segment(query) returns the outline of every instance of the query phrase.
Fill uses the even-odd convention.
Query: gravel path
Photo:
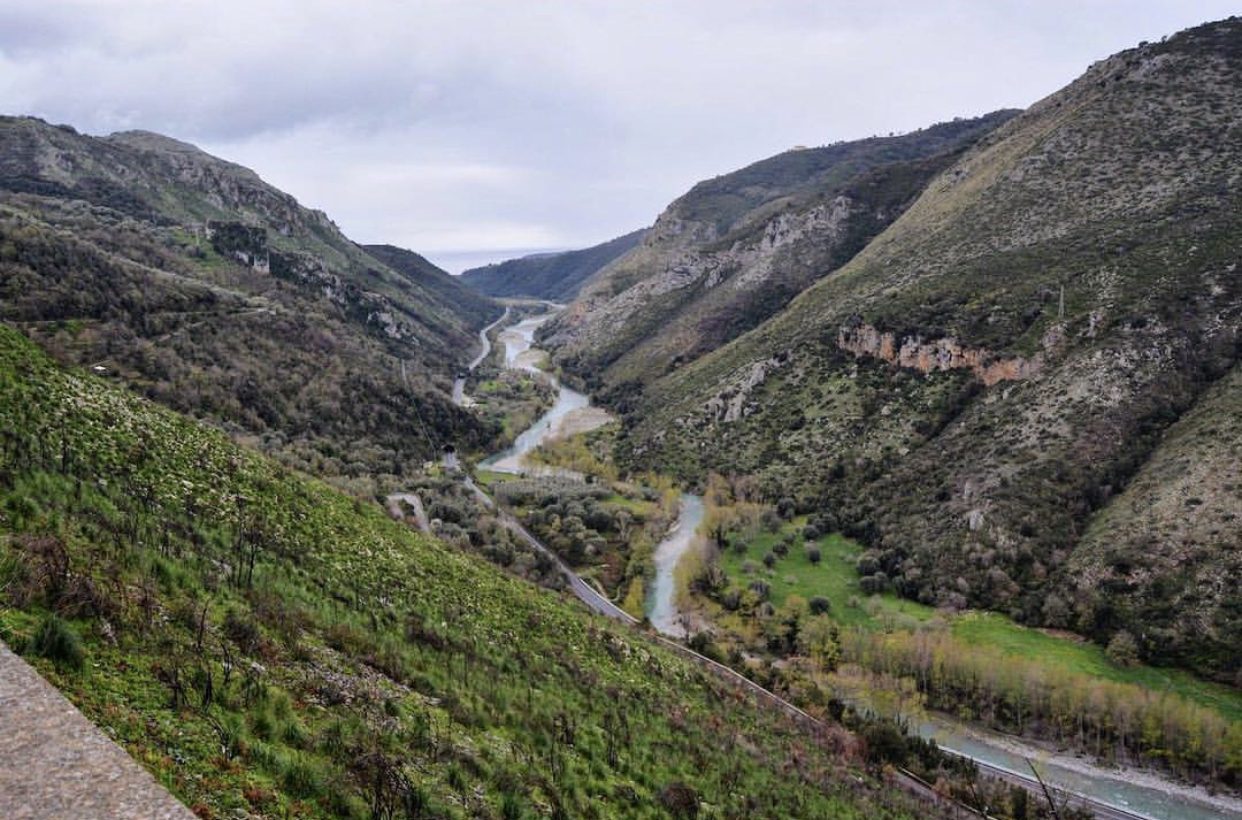
[[[161,820],[192,820],[195,816],[158,783],[154,778],[29,666],[0,641],[0,816],[8,820],[46,820],[52,818],[127,818]]]

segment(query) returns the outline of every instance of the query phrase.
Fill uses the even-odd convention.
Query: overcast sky
[[[696,182],[792,147],[905,130],[1005,107],[1024,107],[1071,81],[1093,62],[1123,48],[1235,12],[1236,2],[1059,0],[891,1],[593,0],[444,0],[209,0],[0,0],[0,111],[68,123],[91,134],[141,127],[184,139],[258,171],[266,180],[329,214],[356,241],[394,243],[420,251],[450,270],[536,251],[590,245],[652,222],[667,203]]]

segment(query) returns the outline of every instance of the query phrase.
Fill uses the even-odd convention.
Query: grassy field
[[[479,468],[475,470],[473,475],[476,482],[486,488],[490,488],[499,483],[520,480],[521,476]]]
[[[859,588],[855,562],[862,549],[857,543],[835,533],[820,538],[816,543],[822,553],[818,565],[810,561],[800,534],[806,523],[806,518],[797,518],[785,524],[778,532],[761,532],[747,538],[745,553],[733,548],[725,549],[720,556],[720,565],[731,579],[743,586],[756,578],[767,582],[771,589],[769,599],[774,606],[780,608],[791,594],[809,601],[814,596],[826,597],[830,602],[832,616],[840,625],[879,628],[892,625],[899,616],[923,622],[936,614],[933,609],[888,593],[868,597]],[[761,560],[789,535],[796,535],[786,557],[779,557],[770,571]]]
[[[996,647],[1013,656],[1037,659],[1049,666],[1097,678],[1138,685],[1154,691],[1172,693],[1214,710],[1233,721],[1242,720],[1242,692],[1222,685],[1202,680],[1183,670],[1147,666],[1121,667],[1109,662],[1102,648],[1092,643],[1052,635],[1016,624],[1003,616],[993,613],[972,612],[953,617],[951,625],[952,635],[970,644]]]
[[[861,592],[855,563],[863,548],[859,544],[834,532],[815,541],[822,554],[817,565],[809,560],[800,535],[806,521],[800,517],[784,524],[778,532],[762,532],[747,536],[745,553],[730,548],[723,551],[718,563],[733,583],[743,587],[757,578],[770,584],[770,602],[779,609],[792,594],[808,601],[815,596],[826,597],[831,603],[830,617],[842,627],[859,627],[875,630],[910,629],[937,616],[947,620],[952,635],[968,645],[995,648],[1008,655],[1037,661],[1049,668],[1095,678],[1133,684],[1155,691],[1173,693],[1217,712],[1231,720],[1242,720],[1242,693],[1228,687],[1203,680],[1184,670],[1143,666],[1121,667],[1109,661],[1102,648],[1089,642],[1027,628],[1000,614],[981,612],[947,614],[890,593],[868,596]],[[795,538],[787,554],[768,569],[761,559],[791,533]]]

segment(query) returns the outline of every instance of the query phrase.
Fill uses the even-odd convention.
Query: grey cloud
[[[450,264],[453,260],[596,242],[652,221],[661,207],[693,183],[790,147],[911,129],[951,117],[1028,104],[1072,79],[1094,60],[1137,42],[1230,13],[1229,2],[1136,2],[1122,16],[1105,0],[916,3],[700,0],[654,4],[598,0],[522,3],[506,0],[341,3],[330,0],[135,2],[7,0],[0,12],[0,110],[35,114],[97,133],[135,126],[162,131],[251,166],[271,181],[330,213],[357,240],[404,243]]]

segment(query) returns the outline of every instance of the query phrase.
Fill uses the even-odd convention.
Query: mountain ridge
[[[1014,112],[1001,111],[978,118],[957,120],[896,137],[878,137],[786,152],[698,184],[667,207],[639,247],[598,272],[585,286],[566,314],[548,327],[546,338],[573,372],[593,374],[596,385],[650,381],[703,355],[762,322],[807,286],[844,263],[905,208],[930,177],[964,149],[1012,116]]]
[[[629,466],[662,466],[693,482],[707,470],[760,476],[770,498],[789,496],[828,529],[840,528],[870,545],[865,558],[875,585],[938,606],[995,608],[1031,625],[1075,629],[1105,644],[1123,630],[1136,637],[1141,657],[1233,680],[1239,664],[1226,647],[1239,641],[1238,599],[1215,583],[1236,570],[1238,491],[1208,475],[1211,512],[1157,498],[1155,508],[1191,517],[1207,539],[1185,546],[1167,521],[1150,534],[1159,563],[1138,551],[1144,529],[1116,514],[1106,538],[1131,546],[1124,559],[1097,547],[1073,557],[1093,521],[1156,453],[1165,434],[1234,366],[1241,301],[1238,272],[1240,166],[1235,114],[1242,111],[1242,21],[1214,22],[1097,62],[1081,78],[995,129],[929,182],[913,204],[844,266],[797,294],[782,311],[733,341],[655,380],[615,380],[600,393],[627,417],[619,453]],[[1086,578],[1109,578],[1124,605],[1078,583],[1069,566]],[[576,357],[572,346],[557,351],[558,360],[589,380],[591,357]],[[1238,452],[1235,428],[1210,425],[1226,452]],[[1195,593],[1191,566],[1211,575],[1210,594]],[[996,376],[981,379],[975,369],[990,367]]]
[[[494,432],[451,401],[452,377],[477,343],[477,330],[500,314],[502,308],[427,263],[397,272],[342,234],[325,214],[301,207],[295,198],[265,183],[254,172],[176,140],[141,131],[96,138],[30,118],[0,118],[0,319],[18,324],[63,361],[100,366],[152,398],[215,423],[306,470],[366,486],[377,474],[400,473],[436,457],[444,444],[481,449]]]
[[[646,229],[640,229],[589,248],[561,252],[534,254],[464,271],[461,275],[462,281],[479,291],[493,297],[526,297],[560,301],[567,301],[575,297],[584,282],[637,245],[646,233]]]

